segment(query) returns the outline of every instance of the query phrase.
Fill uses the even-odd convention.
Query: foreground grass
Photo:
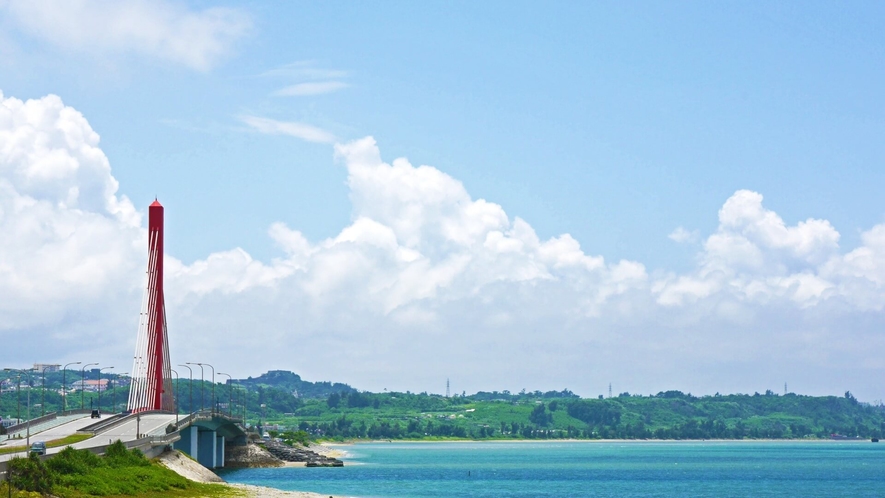
[[[104,457],[99,457],[86,450],[75,450],[69,447],[44,463],[35,457],[13,459],[10,463],[11,483],[16,490],[25,490],[39,493],[30,495],[21,492],[17,497],[52,496],[61,498],[110,497],[207,497],[214,498],[242,496],[240,491],[222,484],[207,484],[190,481],[156,462],[147,460],[138,450],[128,450],[119,441],[108,447]],[[0,488],[0,496],[9,492],[8,488]]]
[[[109,498],[119,498],[135,496],[142,498],[160,498],[169,497],[192,498],[231,498],[247,496],[239,490],[216,484],[205,484],[196,483],[191,489],[179,490],[170,490],[155,492],[149,491],[133,495],[120,494],[116,495],[92,495],[70,491],[63,493],[54,490],[51,496],[62,498],[72,498],[102,496]],[[36,492],[13,490],[10,494],[7,482],[1,482],[0,487],[0,497],[23,498],[43,498],[47,496]]]

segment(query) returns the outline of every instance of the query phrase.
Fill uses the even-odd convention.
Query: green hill
[[[423,439],[446,438],[497,439],[571,438],[590,439],[729,439],[762,438],[772,439],[827,438],[834,434],[861,438],[881,437],[885,432],[885,407],[862,404],[847,392],[843,397],[829,396],[816,397],[791,394],[779,396],[772,393],[748,395],[740,394],[696,397],[676,391],[663,392],[653,396],[624,395],[607,399],[581,399],[566,390],[562,392],[509,394],[505,393],[447,397],[426,394],[349,392],[334,393],[325,399],[307,399],[291,414],[267,413],[267,423],[280,425],[292,431],[303,431],[314,438],[341,439]]]

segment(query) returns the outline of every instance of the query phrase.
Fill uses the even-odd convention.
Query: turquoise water
[[[867,442],[661,442],[441,443],[373,443],[341,447],[350,454],[344,468],[305,468],[249,469],[222,472],[222,477],[231,482],[346,496],[373,497],[553,497],[576,496],[599,497],[665,497],[680,496],[703,497],[786,496],[805,497],[885,497],[885,445]]]

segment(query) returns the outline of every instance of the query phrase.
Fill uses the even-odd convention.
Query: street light
[[[100,413],[101,411],[101,370],[107,369],[111,369],[115,368],[112,366],[108,366],[110,367],[103,367],[99,369],[98,378],[98,409]]]
[[[228,381],[229,401],[229,416],[233,417],[232,416],[232,378],[230,374],[220,372],[218,374],[220,375],[224,375],[228,377]]]
[[[215,370],[213,366],[207,363],[204,364],[212,369],[212,397],[213,405],[212,410],[213,416],[217,411],[217,399],[215,395],[215,390],[216,386],[215,379]]]
[[[66,410],[66,395],[67,391],[66,384],[66,370],[68,366],[77,364],[81,364],[81,362],[73,362],[65,365],[63,369],[62,368],[63,374],[63,381],[62,385],[63,397],[63,414]]]
[[[45,393],[46,389],[45,382],[45,370],[52,367],[47,366],[42,369],[41,392],[41,398],[42,412],[41,416],[45,416]]]
[[[29,388],[27,398],[27,427],[26,446],[30,449],[30,393],[31,389]],[[24,370],[20,370],[8,368],[4,368],[4,371],[15,371],[27,375],[28,381],[29,387],[32,384],[30,373]],[[20,380],[21,374],[18,378],[18,382],[20,385]]]
[[[203,411],[204,406],[203,399],[204,375],[203,364],[201,363],[190,362],[186,362],[187,365],[197,365],[200,367],[201,373],[201,387],[200,391],[201,409],[200,411]]]
[[[112,388],[111,386],[112,396],[112,409],[111,413],[116,413],[116,403],[115,401],[116,397],[116,393],[113,386],[113,378],[111,378]],[[122,376],[127,375],[130,373],[128,372],[122,372],[124,373],[119,373],[117,376],[118,378]]]
[[[178,384],[180,379],[177,371],[173,369],[170,369],[173,374],[175,374],[175,382],[173,385],[173,403],[175,407],[176,423],[176,428],[178,425],[179,419],[178,400],[177,396],[178,390]]]
[[[83,410],[85,406],[84,398],[85,388],[85,368],[89,366],[97,365],[100,363],[91,363],[84,365],[81,369],[81,410]]]
[[[246,410],[248,398],[248,390],[241,385],[237,384],[237,389],[238,395],[242,394],[240,400],[242,407],[243,412],[242,415],[242,421],[243,427],[246,427]]]
[[[189,405],[189,412],[193,414],[193,388],[192,390],[193,375],[192,368],[184,364],[177,365],[188,369],[190,373],[189,390],[190,394]]]

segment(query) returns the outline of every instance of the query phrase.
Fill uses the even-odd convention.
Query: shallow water
[[[885,496],[885,445],[866,442],[554,442],[374,443],[341,447],[349,453],[344,468],[298,468],[248,469],[220,472],[230,482],[347,496],[374,497],[556,497],[568,496],[669,497],[673,496],[716,497],[732,496],[863,497]]]

